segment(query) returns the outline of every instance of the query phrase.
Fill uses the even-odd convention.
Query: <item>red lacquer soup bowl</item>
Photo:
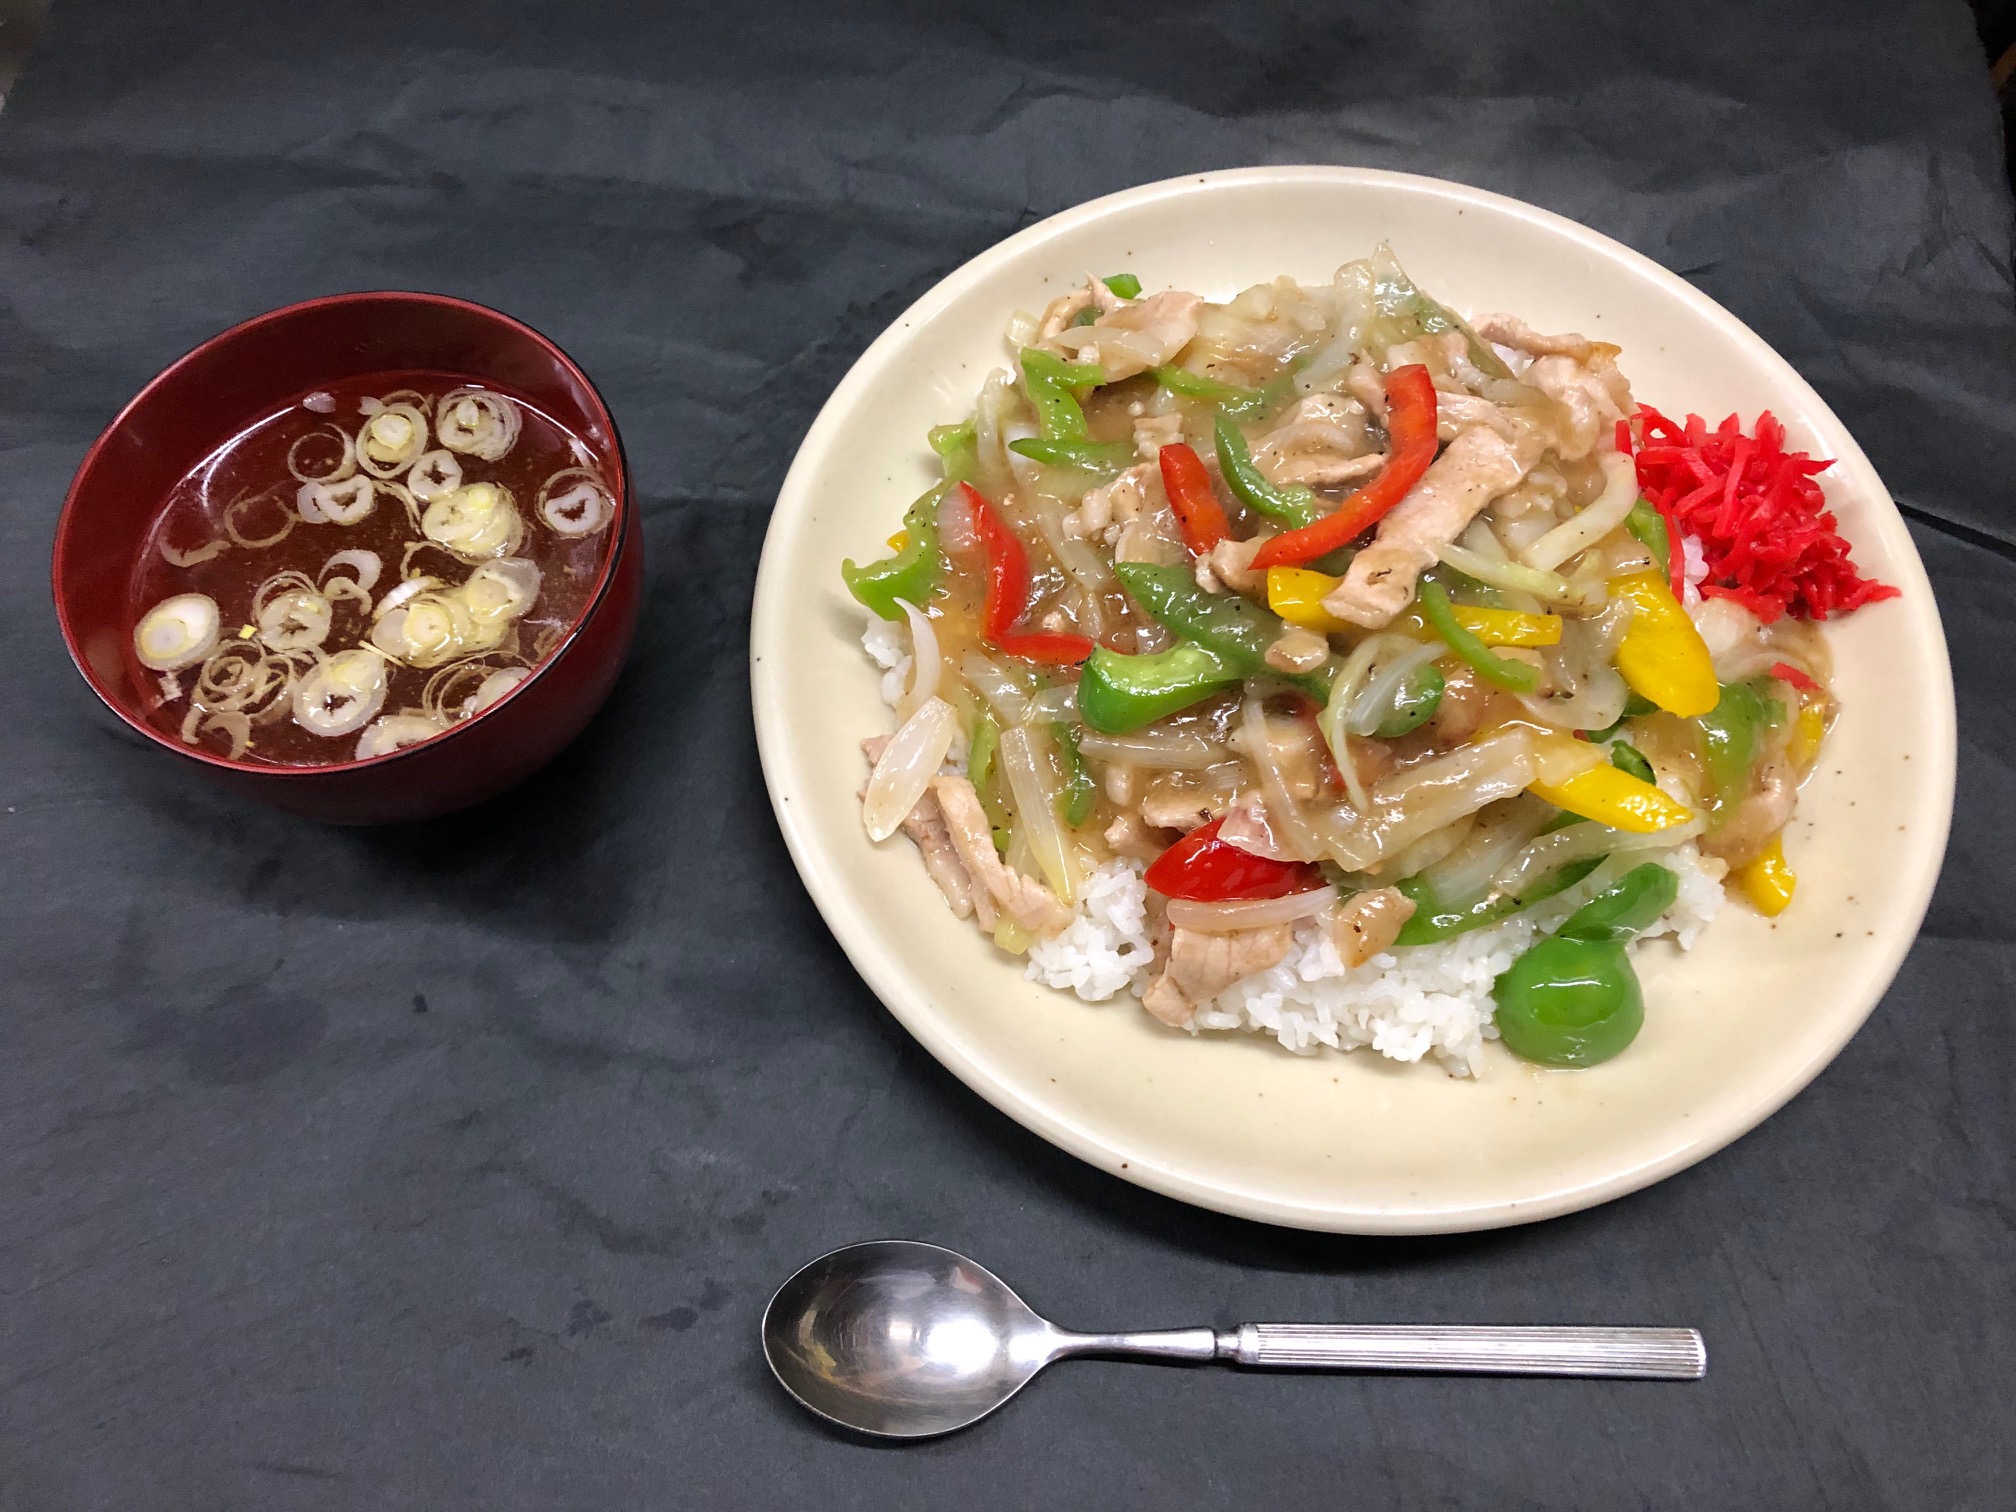
[[[67,645],[82,675],[113,712],[159,748],[240,793],[306,817],[340,823],[380,823],[439,815],[495,795],[537,770],[574,738],[608,696],[634,635],[642,586],[642,538],[619,438],[606,407],[581,370],[554,343],[509,316],[462,300],[409,292],[372,292],[316,299],[259,316],[207,341],[154,378],[93,444],[72,482],[57,528],[51,578],[56,611]],[[580,612],[548,654],[509,694],[440,735],[380,756],[294,766],[239,760],[183,742],[148,717],[159,691],[132,659],[135,569],[172,490],[196,467],[248,424],[304,393],[384,373],[435,373],[516,396],[577,437],[592,451],[615,506],[606,549]]]

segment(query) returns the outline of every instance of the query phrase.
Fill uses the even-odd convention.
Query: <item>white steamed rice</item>
[[[1271,1034],[1287,1049],[1300,1053],[1368,1047],[1396,1061],[1415,1062],[1431,1054],[1451,1075],[1478,1075],[1485,1041],[1494,1037],[1492,985],[1537,934],[1555,926],[1616,874],[1600,872],[1562,894],[1504,921],[1440,943],[1385,951],[1357,968],[1345,968],[1319,922],[1298,925],[1295,947],[1279,965],[1239,980],[1196,1012],[1191,1031],[1256,1031]],[[1031,946],[1026,975],[1094,1002],[1106,1001],[1126,988],[1139,997],[1151,979],[1153,950],[1146,931],[1146,892],[1136,865],[1115,860],[1087,881],[1075,921],[1063,932]],[[1723,887],[1690,843],[1656,856],[1680,881],[1675,905],[1640,938],[1670,935],[1687,949],[1723,904]]]

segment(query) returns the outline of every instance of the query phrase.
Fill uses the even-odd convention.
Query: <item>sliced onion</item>
[[[1488,586],[1511,592],[1528,594],[1550,603],[1579,605],[1583,600],[1568,580],[1555,573],[1508,561],[1499,561],[1457,545],[1440,547],[1436,555],[1442,563]]]
[[[1166,905],[1166,918],[1172,927],[1207,933],[1225,933],[1295,922],[1319,914],[1336,899],[1336,889],[1326,884],[1306,891],[1275,899],[1222,902],[1203,902],[1185,899],[1169,899]]]
[[[357,586],[368,594],[374,588],[382,573],[382,560],[376,552],[363,549],[350,549],[334,553],[323,564],[319,577],[325,579],[338,568],[347,567],[353,570]]]
[[[304,397],[302,401],[302,407],[316,413],[324,414],[333,413],[337,405],[333,395],[325,391],[317,391]]]
[[[1322,852],[1322,844],[1288,790],[1286,777],[1275,758],[1262,701],[1249,690],[1243,700],[1239,745],[1258,776],[1275,836],[1284,848],[1299,859],[1313,862]]]
[[[929,619],[918,607],[901,598],[896,601],[908,618],[912,644],[912,672],[910,684],[896,709],[899,720],[907,720],[923,702],[936,696],[941,679],[942,661],[937,637]]]
[[[1075,722],[1077,718],[1077,687],[1073,682],[1039,690],[1026,701],[1025,721],[1031,723]]]
[[[476,482],[430,502],[422,516],[421,529],[428,539],[468,561],[511,555],[523,539],[523,522],[508,490],[493,484]]]
[[[321,646],[328,636],[333,622],[333,608],[328,598],[311,588],[292,587],[269,598],[262,592],[254,600],[258,604],[256,616],[260,640],[273,651],[307,650]]]
[[[232,549],[231,542],[223,538],[217,538],[202,546],[188,551],[182,551],[170,546],[164,538],[157,543],[157,550],[165,561],[178,568],[191,567],[213,559]]]
[[[1079,737],[1080,753],[1108,762],[1122,762],[1145,768],[1164,770],[1202,770],[1225,761],[1226,753],[1222,746],[1194,732],[1156,731],[1151,729],[1124,736],[1104,735],[1086,731]]]
[[[1353,808],[1362,814],[1370,803],[1349,747],[1348,716],[1375,663],[1389,643],[1387,637],[1375,633],[1359,642],[1333,679],[1330,696],[1318,719],[1318,728],[1329,748]]]
[[[1667,849],[1698,836],[1705,828],[1705,818],[1698,814],[1685,823],[1649,834],[1637,834],[1616,830],[1590,820],[1540,837],[1527,846],[1492,880],[1494,888],[1515,895],[1523,893],[1548,874],[1567,863],[1592,856]]]
[[[1565,617],[1559,643],[1540,652],[1555,691],[1552,696],[1520,695],[1523,706],[1539,721],[1563,730],[1604,730],[1621,718],[1630,690],[1615,666],[1615,651],[1628,625],[1631,609],[1628,601],[1616,600],[1595,617]]]
[[[447,727],[424,715],[398,714],[378,718],[363,731],[355,751],[355,759],[364,760],[388,754],[396,750],[419,743],[443,732]]]
[[[998,718],[1006,724],[1019,725],[1027,718],[1027,694],[1022,686],[998,665],[978,651],[968,653],[961,661],[960,670],[966,681],[985,697]]]
[[[141,664],[154,671],[171,672],[193,665],[206,659],[218,644],[221,622],[220,609],[214,600],[201,593],[186,593],[165,599],[147,612],[134,631],[135,654]]]
[[[1486,894],[1493,881],[1555,815],[1553,807],[1530,795],[1523,795],[1482,812],[1461,845],[1442,860],[1428,866],[1422,875],[1434,897],[1445,904],[1460,905]]]
[[[415,460],[406,478],[406,486],[415,497],[424,502],[430,502],[453,492],[462,486],[463,476],[461,465],[453,453],[443,448],[423,453]]]
[[[881,842],[900,827],[938,773],[958,731],[958,716],[949,703],[935,697],[925,700],[893,736],[873,769],[863,799],[863,823],[871,840]]]
[[[1076,848],[1066,835],[1057,808],[1061,788],[1037,744],[1041,731],[1023,724],[1006,730],[999,739],[998,758],[1014,799],[1017,834],[1026,839],[1035,862],[1054,892],[1069,907],[1077,897],[1079,879]]]
[[[1347,733],[1370,737],[1393,712],[1393,702],[1406,680],[1421,667],[1435,661],[1448,650],[1438,639],[1424,643],[1410,643],[1406,649],[1381,661],[1351,705],[1344,720]]]
[[[937,506],[936,519],[941,550],[955,557],[962,556],[976,549],[977,543],[970,507],[960,489],[948,487]]]
[[[1600,541],[1623,523],[1639,497],[1633,458],[1612,452],[1600,459],[1606,480],[1599,497],[1567,521],[1555,527],[1523,550],[1520,557],[1527,566],[1542,570],[1552,570]]]
[[[509,452],[516,441],[522,423],[518,405],[501,395],[479,389],[463,388],[444,395],[436,405],[435,428],[442,445],[451,451],[475,456],[484,461],[497,461]]]
[[[1534,732],[1525,727],[1511,726],[1384,780],[1370,791],[1368,808],[1356,814],[1333,816],[1324,825],[1324,835],[1331,857],[1348,870],[1361,871],[1396,855],[1421,837],[1487,805],[1524,791],[1535,780]]]
[[[349,434],[337,426],[328,424],[295,439],[287,452],[286,464],[290,473],[297,482],[304,484],[333,484],[349,478],[356,470],[355,444]],[[311,473],[299,465],[298,454],[303,445],[326,436],[334,438],[339,448],[338,458],[331,467],[319,473]]]
[[[492,672],[484,678],[466,707],[465,715],[472,718],[500,701],[530,675],[529,669],[522,667],[507,667]]]
[[[379,601],[374,612],[378,617],[387,614],[419,594],[440,587],[439,579],[424,575],[405,579],[386,593]]]
[[[438,667],[468,650],[488,648],[498,637],[484,633],[486,627],[479,627],[459,593],[423,593],[378,618],[371,632],[371,645],[385,656],[418,668]]]
[[[540,517],[551,529],[564,536],[588,536],[606,528],[614,516],[614,502],[606,486],[591,468],[576,467],[562,470],[547,480],[538,493],[535,507]]]
[[[479,566],[464,584],[461,593],[469,613],[479,621],[509,621],[521,617],[535,602],[541,586],[541,574],[537,564],[526,558],[505,558]]]
[[[345,736],[362,728],[380,711],[387,693],[386,663],[375,651],[361,648],[338,653],[319,664],[294,686],[292,704],[294,721],[312,734],[327,737]]]
[[[222,524],[226,534],[239,547],[251,550],[263,549],[276,545],[287,537],[296,523],[296,515],[282,503],[277,503],[270,491],[264,494],[241,496],[225,508],[222,518]],[[282,512],[279,527],[272,535],[261,537],[249,537],[240,526],[239,516],[263,503],[275,503]]]
[[[411,466],[427,448],[428,418],[418,406],[408,403],[392,403],[384,406],[371,416],[360,430],[355,443],[356,462],[362,471],[380,480],[394,478]]]
[[[296,493],[296,507],[303,521],[310,524],[326,523],[352,527],[370,515],[375,505],[375,487],[369,476],[357,475],[335,483],[303,483]]]

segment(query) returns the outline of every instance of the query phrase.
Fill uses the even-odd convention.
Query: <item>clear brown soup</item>
[[[221,620],[217,645],[246,665],[265,657],[259,696],[226,708],[250,686],[242,681],[205,695],[202,663],[165,671],[144,662],[136,640],[126,646],[138,686],[156,688],[149,719],[166,734],[217,755],[268,766],[324,765],[358,758],[362,731],[383,718],[438,718],[442,734],[478,711],[476,692],[493,673],[523,676],[550,656],[589,604],[614,540],[608,458],[514,393],[447,374],[391,371],[307,391],[256,420],[197,465],[173,488],[150,529],[129,583],[130,618],[137,633],[149,611],[175,595],[202,594],[215,602]],[[537,567],[537,592],[493,643],[468,648],[464,654],[383,655],[383,703],[364,727],[328,735],[300,723],[293,697],[317,665],[337,654],[370,645],[387,596],[409,577],[432,577],[450,596],[483,565],[507,559]],[[430,540],[415,518],[429,507],[416,497],[411,508],[397,496],[412,468],[373,481],[374,507],[356,523],[342,524],[302,508],[303,474],[340,471],[345,431],[355,452],[379,405],[389,398],[413,405],[428,421],[424,454],[449,451],[461,471],[460,489],[484,484],[508,492],[523,529],[509,549],[459,553]],[[319,588],[343,577],[358,585],[324,598],[330,614],[325,639],[279,657],[257,621],[259,593],[288,572]],[[514,407],[519,429],[508,450],[493,460],[445,448],[434,423],[443,397],[474,389]],[[564,487],[591,478],[604,494],[601,524],[570,534],[554,527],[539,509],[542,491],[558,474]],[[328,568],[332,555],[373,553],[382,565],[368,589],[356,564]],[[573,511],[576,529],[594,512],[592,506]]]

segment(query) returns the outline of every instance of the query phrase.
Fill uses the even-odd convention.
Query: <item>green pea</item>
[[[1515,961],[1494,983],[1495,1021],[1505,1045],[1520,1057],[1545,1066],[1576,1068],[1591,1066],[1616,1056],[1635,1039],[1643,1024],[1643,993],[1621,942],[1552,936],[1539,941]]]
[[[1382,739],[1395,739],[1410,733],[1431,718],[1438,708],[1446,687],[1446,679],[1438,666],[1430,662],[1411,672],[1395,693],[1391,710],[1376,728],[1375,734]]]
[[[1555,932],[1561,937],[1589,941],[1626,942],[1663,915],[1676,899],[1678,882],[1674,872],[1656,863],[1646,863],[1636,867],[1575,911]]]

